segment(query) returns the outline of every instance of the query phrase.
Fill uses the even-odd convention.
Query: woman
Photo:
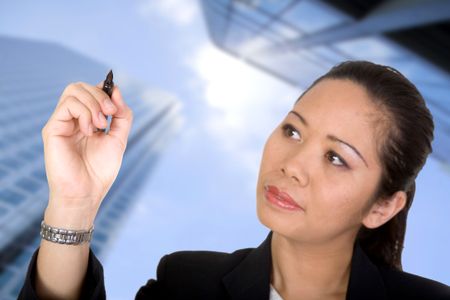
[[[414,197],[415,179],[432,149],[433,121],[422,97],[413,84],[394,69],[364,61],[348,61],[334,67],[310,86],[295,103],[292,109],[270,135],[264,148],[257,186],[257,214],[261,223],[271,229],[266,239],[258,248],[237,250],[231,254],[201,251],[183,251],[164,256],[158,265],[157,279],[151,279],[137,292],[136,299],[423,299],[450,299],[450,287],[437,282],[402,272],[401,259],[408,210]],[[90,230],[102,199],[118,174],[132,120],[132,113],[123,100],[117,87],[110,100],[98,87],[78,83],[67,86],[54,112],[42,131],[50,196],[44,219],[45,224],[57,228]],[[75,246],[61,245],[44,239],[32,259],[20,298],[105,299],[102,268],[86,242]],[[106,123],[101,114],[114,116],[109,135],[93,133],[92,128],[105,128]]]

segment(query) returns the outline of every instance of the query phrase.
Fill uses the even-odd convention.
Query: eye
[[[299,133],[293,126],[289,124],[284,124],[282,128],[284,136],[290,137],[294,135],[295,134],[298,138],[299,141],[301,138],[300,134]]]
[[[334,165],[340,167],[346,167],[348,166],[346,162],[337,154],[333,151],[329,151],[326,155],[327,159]],[[333,163],[336,162],[338,163]]]
[[[347,167],[348,169],[348,165],[345,160],[340,157],[336,152],[332,151],[328,151],[325,156],[332,164],[338,167]],[[301,136],[298,130],[290,124],[288,123],[287,123],[282,126],[282,131],[284,136],[289,137],[289,138],[295,135],[297,136],[297,140],[301,140]]]

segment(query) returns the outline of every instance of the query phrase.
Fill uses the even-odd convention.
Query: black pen
[[[106,77],[106,78],[103,85],[102,90],[111,98],[114,86],[113,78],[113,74],[112,70],[110,70]],[[112,120],[112,116],[107,116],[107,120],[108,124],[106,128],[104,129],[98,129],[101,131],[105,132],[106,135],[109,131],[109,128]]]

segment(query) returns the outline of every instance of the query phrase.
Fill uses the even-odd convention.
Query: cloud
[[[255,174],[257,170],[264,143],[272,131],[279,123],[292,106],[300,93],[299,89],[292,87],[249,65],[244,62],[229,55],[211,45],[207,44],[199,48],[191,64],[192,69],[196,72],[201,82],[196,84],[196,88],[201,87],[203,99],[210,111],[203,121],[203,126],[209,135],[220,142],[224,148],[242,162],[243,166]]]
[[[146,17],[150,17],[156,13],[169,20],[179,25],[184,25],[191,24],[195,18],[197,18],[199,14],[199,6],[197,1],[191,0],[141,0],[138,5],[138,12],[141,16]]]

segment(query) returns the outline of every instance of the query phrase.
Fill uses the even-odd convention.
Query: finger
[[[71,136],[75,134],[77,129],[76,122],[78,122],[80,130],[84,135],[88,136],[92,135],[93,130],[91,110],[81,102],[75,96],[67,96],[62,100],[60,105],[57,107],[47,123],[44,127],[43,132],[46,136],[52,135],[63,136]]]
[[[108,112],[102,112],[102,108],[99,102],[103,98],[98,99],[88,91],[85,87],[87,84],[83,83],[79,83],[78,88],[73,91],[73,96],[74,96],[85,105],[88,107],[91,112],[93,118],[92,119],[94,125],[98,128],[106,128],[108,124],[104,114]]]
[[[93,124],[96,128],[106,128],[108,124],[104,114],[99,114],[101,107],[100,105],[93,95],[85,88],[88,84],[81,82],[75,82],[77,83],[72,83],[67,86],[63,92],[58,103],[56,108],[58,108],[66,98],[70,96],[76,98],[85,104],[92,112],[92,116],[94,116],[92,120]]]
[[[94,86],[88,84],[82,83],[83,88],[84,88],[90,92],[93,96],[99,103],[101,106],[102,110],[105,114],[106,115],[111,115],[115,113],[116,111],[116,107],[115,107],[107,93],[105,93],[100,85]]]
[[[80,82],[74,82],[67,85],[61,95],[59,100],[57,104],[57,106],[61,105],[62,102],[69,96],[74,96],[76,93],[79,88],[80,90],[80,87],[82,83]]]
[[[121,94],[119,87],[117,85],[113,87],[113,92],[111,98],[113,103],[117,108],[116,113],[112,115],[112,119],[109,133],[118,137],[126,144],[131,127],[133,118],[133,113],[129,106],[125,103]]]

